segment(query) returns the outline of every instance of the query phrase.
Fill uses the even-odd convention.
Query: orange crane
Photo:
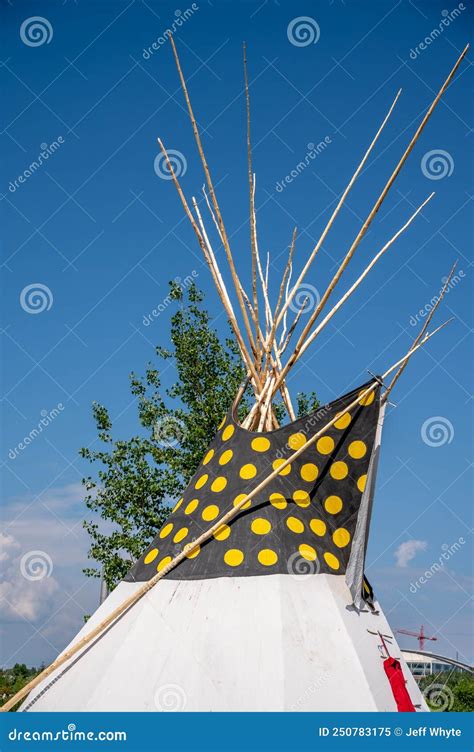
[[[418,639],[419,645],[419,650],[422,651],[424,650],[425,640],[429,640],[436,641],[438,637],[431,636],[427,636],[424,631],[424,627],[422,624],[418,633],[410,630],[404,629],[398,629],[397,632],[403,634],[414,637]]]

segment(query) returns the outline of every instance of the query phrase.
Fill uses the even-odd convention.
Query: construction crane
[[[418,633],[410,630],[404,629],[398,629],[397,632],[398,633],[414,637],[418,639],[419,645],[419,650],[422,651],[424,650],[425,640],[429,640],[436,641],[438,637],[431,636],[427,636],[424,631],[424,627],[422,624]]]

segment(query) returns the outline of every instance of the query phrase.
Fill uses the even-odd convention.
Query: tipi
[[[255,180],[252,170],[248,87],[244,52],[247,109],[253,293],[247,296],[240,282],[172,36],[173,48],[210,194],[205,196],[227,259],[246,333],[242,332],[196,201],[190,209],[167,152],[161,144],[172,177],[205,256],[241,350],[248,376],[185,492],[152,543],[59,658],[3,708],[7,710],[28,694],[21,711],[236,711],[424,711],[428,709],[363,571],[387,397],[412,356],[437,330],[428,334],[429,323],[449,284],[454,267],[437,302],[407,354],[383,373],[303,418],[296,419],[286,381],[288,371],[418,212],[379,252],[358,279],[317,326],[313,326],[468,48],[463,52],[434,101],[304,329],[285,364],[281,360],[301,317],[301,307],[292,324],[286,324],[289,310],[318,251],[394,107],[398,94],[295,284],[291,285],[295,232],[275,309],[270,306],[268,271],[262,271],[258,250],[254,204]],[[255,403],[243,423],[237,419],[237,407],[248,383],[255,393]],[[279,389],[291,421],[279,426],[271,402]]]

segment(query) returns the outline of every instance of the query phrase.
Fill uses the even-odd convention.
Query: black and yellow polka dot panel
[[[231,414],[227,415],[193,479],[151,545],[126,577],[126,581],[146,581],[184,549],[190,551],[186,558],[166,576],[170,579],[198,579],[228,576],[264,575],[269,573],[306,574],[310,572],[318,573],[345,574],[373,446],[380,403],[379,388],[360,401],[356,407],[347,412],[346,407],[366,388],[362,386],[304,418],[269,433],[253,433],[241,428]],[[337,413],[338,419],[316,442],[289,465],[227,525],[223,524],[200,549],[190,550],[192,542],[235,505],[309,438],[329,422]]]

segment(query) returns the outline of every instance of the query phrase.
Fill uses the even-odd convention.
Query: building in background
[[[463,671],[473,674],[473,667],[456,660],[424,651],[414,650],[402,650],[404,658],[414,678],[418,682],[424,677],[432,675],[436,675],[444,672]]]

